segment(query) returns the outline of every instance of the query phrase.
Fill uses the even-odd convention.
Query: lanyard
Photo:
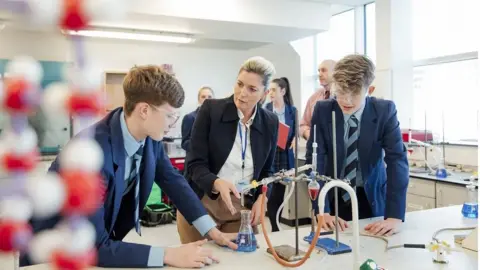
[[[243,134],[241,126],[239,121],[238,125],[239,135],[241,140],[242,150],[241,154],[242,158],[242,179],[243,181],[243,176],[245,165],[245,158],[247,145],[248,135],[247,137],[248,130],[246,127],[245,137],[245,141],[243,144]]]

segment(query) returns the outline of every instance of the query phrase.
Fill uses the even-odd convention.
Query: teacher
[[[241,224],[240,209],[251,209],[251,223],[255,233],[261,216],[266,213],[261,213],[261,188],[253,189],[250,193],[246,194],[244,208],[240,202],[240,196],[235,185],[247,184],[254,180],[260,180],[271,175],[276,149],[278,133],[278,119],[275,114],[261,108],[258,103],[264,95],[275,72],[274,66],[268,61],[261,57],[253,57],[244,62],[237,76],[233,95],[227,98],[206,100],[200,109],[193,127],[190,145],[190,150],[187,155],[186,177],[210,215],[216,223],[219,230],[223,232],[238,232]],[[190,243],[204,238],[198,232],[181,214],[177,213],[177,227],[182,243]]]

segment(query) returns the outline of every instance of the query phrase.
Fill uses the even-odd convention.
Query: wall
[[[276,78],[281,77],[287,77],[291,85],[293,101],[294,100],[295,107],[300,108],[301,104],[301,82],[300,59],[299,55],[295,51],[288,43],[283,44],[273,44],[250,50],[246,54],[246,58],[256,56],[261,56],[265,58],[273,63],[276,69]]]
[[[161,64],[165,63],[172,64],[175,72],[186,92],[185,104],[180,111],[182,115],[195,109],[197,105],[197,91],[201,85],[209,85],[213,87],[217,97],[225,97],[231,93],[238,69],[245,58],[245,51],[217,50],[189,48],[157,43],[111,40],[90,39],[85,41],[85,52],[89,59],[102,70],[127,70],[134,65],[153,64]],[[71,42],[61,35],[44,33],[20,32],[11,32],[6,29],[0,33],[0,58],[9,58],[21,54],[28,54],[39,60],[62,61],[71,61],[73,56]],[[172,134],[174,135],[181,129],[178,123]]]

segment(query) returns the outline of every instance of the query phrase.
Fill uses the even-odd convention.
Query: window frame
[[[435,57],[414,60],[412,68],[431,66],[450,63],[460,62],[470,60],[479,60],[479,51],[474,51],[472,52],[466,52],[455,54],[446,55]],[[471,141],[455,140],[442,139],[439,143],[447,145],[472,146],[477,146],[480,141],[478,137],[476,142]],[[374,1],[363,5],[364,15],[364,25],[363,23],[364,31],[365,45],[363,53],[368,56],[367,52],[369,45],[367,38],[367,5],[375,5]],[[477,129],[480,129],[480,110],[477,110]],[[372,41],[376,43],[376,40]],[[412,90],[414,88],[412,84]],[[412,42],[412,46],[414,45]]]

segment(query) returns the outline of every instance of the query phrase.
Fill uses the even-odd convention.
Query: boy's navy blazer
[[[395,104],[391,101],[371,97],[367,97],[360,124],[360,135],[358,143],[358,149],[359,159],[366,196],[370,204],[373,216],[384,216],[384,218],[395,218],[404,220],[406,208],[406,195],[409,179],[409,168],[406,149],[403,143]],[[312,118],[312,127],[316,125],[317,145],[317,164],[318,172],[322,175],[333,176],[333,151],[332,128],[332,111],[336,112],[337,155],[338,175],[342,177],[341,172],[346,153],[344,141],[344,116],[336,100],[330,99],[317,102],[315,106]],[[312,157],[312,143],[314,129],[312,128],[310,138],[307,143],[307,163],[311,163]],[[324,212],[330,213],[329,200],[326,199]],[[333,191],[328,195],[332,200]]]
[[[119,212],[125,187],[125,165],[126,155],[120,123],[120,116],[123,109],[118,107],[93,126],[95,139],[104,152],[104,163],[101,172],[107,192],[104,197],[104,202],[101,206],[89,219],[96,229],[96,245],[98,249],[98,265],[103,267],[147,268],[150,246],[125,242],[121,241],[134,226],[134,214],[129,220],[119,220]],[[142,163],[144,168],[141,173],[140,190],[140,209],[144,209],[151,191],[154,180],[160,187],[172,200],[178,209],[190,223],[207,213],[198,198],[182,175],[172,166],[169,159],[164,150],[162,142],[154,141],[148,136],[145,141]],[[61,220],[59,216],[44,220],[33,220],[31,223],[35,232],[52,228]],[[50,167],[48,171],[59,172],[58,156]],[[23,256],[22,265],[30,264],[28,256]]]

